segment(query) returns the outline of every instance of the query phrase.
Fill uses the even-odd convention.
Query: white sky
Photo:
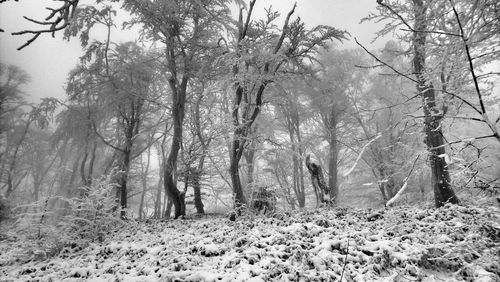
[[[39,28],[22,18],[25,16],[41,20],[48,14],[44,7],[60,5],[59,1],[41,0],[25,0],[20,2],[9,1],[0,5],[0,27],[6,31],[0,34],[0,61],[5,64],[14,64],[25,70],[32,78],[31,83],[24,88],[29,100],[35,102],[41,97],[50,97],[65,98],[64,86],[68,72],[76,65],[78,58],[82,53],[78,38],[74,38],[69,42],[63,41],[61,32],[54,39],[48,34],[41,35],[36,41],[21,51],[15,49],[25,43],[31,36],[13,36],[9,33],[21,30]],[[298,0],[295,16],[300,16],[309,27],[320,24],[329,25],[347,31],[365,45],[373,49],[379,49],[384,45],[385,41],[378,42],[374,45],[370,44],[378,27],[372,23],[359,24],[360,20],[370,12],[375,10],[376,0]],[[264,15],[264,7],[272,5],[274,10],[280,11],[283,19],[293,5],[294,1],[284,0],[258,0],[255,9],[256,16]],[[137,37],[129,31],[114,34],[113,41],[118,42],[133,40]],[[354,42],[346,42],[344,47],[356,47]],[[82,4],[93,3],[88,0],[81,0]]]

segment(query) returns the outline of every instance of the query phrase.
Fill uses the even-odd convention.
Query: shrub
[[[124,223],[119,217],[120,210],[117,207],[117,203],[113,191],[114,186],[108,182],[98,182],[88,189],[85,197],[69,199],[69,213],[66,215],[61,223],[61,228],[74,239],[93,241],[103,241],[108,231],[120,226]]]
[[[251,195],[250,206],[251,208],[259,213],[266,213],[275,211],[276,207],[276,194],[272,186],[259,186],[253,191]]]
[[[18,239],[26,242],[23,256],[29,255],[29,259],[43,259],[57,254],[65,248],[81,249],[93,242],[102,242],[110,232],[126,224],[119,217],[120,209],[118,209],[112,185],[109,180],[97,181],[90,188],[86,188],[85,196],[78,198],[48,197],[28,205],[15,208],[24,211],[19,213],[15,226]],[[47,204],[53,200],[65,201],[67,204],[63,210],[50,210]]]

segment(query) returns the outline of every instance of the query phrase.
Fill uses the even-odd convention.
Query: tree
[[[360,50],[338,50],[332,49],[321,53],[318,59],[321,63],[321,67],[318,71],[317,78],[312,84],[310,94],[312,107],[319,112],[324,130],[325,139],[328,144],[328,184],[330,197],[334,203],[338,201],[339,194],[338,181],[338,172],[339,156],[342,133],[341,129],[341,125],[347,123],[347,117],[350,111],[351,105],[349,99],[355,92],[360,92],[366,82],[366,71],[355,66],[363,65],[363,55]]]
[[[30,81],[29,75],[24,71],[18,67],[13,65],[0,64],[0,136],[4,133],[8,125],[4,123],[9,119],[8,115],[12,113],[25,103],[22,98],[23,91],[19,88]]]
[[[292,187],[299,206],[301,208],[305,207],[305,190],[304,175],[302,163],[303,163],[304,147],[302,139],[301,123],[305,117],[307,110],[303,110],[304,106],[300,104],[301,97],[307,90],[304,91],[304,82],[298,81],[300,82],[283,82],[277,86],[277,93],[275,99],[273,99],[277,105],[277,111],[282,114],[282,119],[290,140],[290,147],[292,162]],[[278,171],[279,171],[277,163],[275,171],[277,179],[279,179]],[[283,182],[286,182],[286,174],[282,169],[279,173],[283,173],[285,177]]]
[[[425,142],[430,153],[430,165],[432,173],[431,183],[434,189],[435,200],[437,208],[447,202],[458,203],[458,199],[450,185],[450,177],[446,162],[442,156],[446,154],[441,126],[443,116],[446,112],[445,108],[439,109],[436,104],[436,96],[433,84],[428,82],[427,78],[424,76],[426,65],[426,49],[425,45],[426,41],[426,34],[423,32],[414,32],[413,46],[414,50],[413,65],[417,80],[417,90],[422,99],[425,122],[425,131],[426,137]],[[415,21],[413,29],[417,31],[422,31],[427,29],[427,21],[429,20],[426,15],[427,10],[422,0],[414,0],[413,5]]]
[[[142,49],[134,43],[126,43],[116,46],[109,57],[107,48],[108,44],[96,43],[90,46],[98,46],[98,48],[89,48],[97,55],[95,61],[88,65],[81,64],[71,74],[67,89],[69,95],[73,97],[75,102],[87,104],[87,117],[94,134],[105,144],[115,150],[116,155],[115,164],[115,180],[118,186],[116,192],[122,209],[127,208],[127,201],[128,195],[127,180],[132,160],[144,149],[135,148],[144,118],[145,112],[149,110],[149,88],[153,81],[154,73],[152,63]],[[100,132],[109,122],[117,129],[116,136],[111,135]],[[123,209],[120,216],[125,217],[125,213]]]
[[[290,23],[290,19],[295,10],[296,5],[288,12],[281,30],[273,22],[279,17],[279,13],[275,12],[270,9],[266,10],[266,18],[256,22],[252,21],[252,13],[256,0],[251,0],[245,18],[243,14],[244,8],[240,8],[237,30],[231,51],[227,56],[232,72],[232,81],[234,88],[232,113],[233,133],[230,154],[230,173],[235,202],[235,207],[239,210],[246,202],[239,173],[239,163],[244,154],[246,145],[254,123],[260,113],[264,98],[264,93],[268,85],[273,83],[278,75],[290,65],[305,66],[304,61],[309,59],[317,52],[317,48],[324,46],[328,40],[344,38],[344,32],[328,26],[318,26],[310,30],[305,29],[305,25],[299,18]]]
[[[187,92],[189,84],[203,63],[207,63],[206,56],[210,50],[218,47],[217,42],[218,38],[217,32],[221,30],[224,21],[228,19],[229,11],[226,0],[210,1],[143,1],[132,0],[124,2],[124,7],[136,17],[134,22],[143,24],[146,31],[152,39],[162,43],[165,48],[165,65],[164,71],[168,77],[168,83],[171,91],[172,107],[173,136],[169,154],[165,166],[164,177],[165,189],[174,204],[175,210],[175,218],[185,215],[185,195],[178,189],[174,179],[179,151],[181,149]]]
[[[5,190],[6,198],[12,193],[24,177],[22,177],[18,180],[13,180],[14,175],[13,171],[15,167],[21,145],[24,141],[29,127],[29,122],[25,127],[21,123],[23,113],[21,106],[26,104],[22,97],[22,93],[21,86],[29,82],[30,78],[28,74],[16,66],[10,65],[0,64],[0,156],[0,180],[2,184],[2,188],[7,187]]]
[[[78,152],[79,171],[81,183],[84,187],[90,187],[94,176],[94,166],[96,161],[98,145],[100,144],[92,126],[92,118],[98,118],[93,114],[98,110],[95,105],[91,106],[85,98],[80,101],[80,104],[75,103],[76,99],[72,99],[72,105],[60,112],[57,118],[57,128],[53,135],[55,142],[59,142],[65,145],[69,143],[71,147],[77,148]],[[85,193],[85,189],[81,189],[80,194],[82,197]],[[83,104],[87,101],[87,105]]]
[[[369,88],[361,92],[349,94],[349,99],[353,110],[352,115],[357,122],[361,129],[358,139],[362,141],[376,139],[368,147],[362,158],[369,168],[375,178],[384,201],[386,202],[395,196],[399,189],[403,184],[400,176],[407,165],[412,163],[416,151],[420,149],[418,136],[418,122],[411,117],[419,110],[419,101],[406,95],[413,90],[413,85],[403,77],[393,74],[389,68],[381,66],[379,71],[370,75],[367,82]],[[393,41],[388,41],[381,52],[377,56],[399,70],[409,63],[403,58],[404,52],[400,45]],[[368,62],[364,62],[360,67],[366,66]]]
[[[29,112],[25,112],[22,116],[26,116],[25,119],[18,117],[15,121],[15,125],[11,131],[11,136],[8,136],[6,144],[6,151],[2,158],[2,164],[1,169],[3,186],[1,187],[5,189],[5,196],[8,197],[14,192],[28,174],[30,172],[29,165],[20,166],[21,160],[28,163],[27,157],[28,151],[26,147],[27,140],[32,126],[34,125],[43,130],[47,128],[55,110],[57,107],[57,102],[55,99],[45,98],[37,105],[31,106],[31,110]]]
[[[450,186],[450,179],[448,167],[446,163],[446,147],[452,144],[444,139],[442,128],[443,121],[446,115],[450,113],[450,106],[457,106],[457,110],[461,109],[461,105],[465,105],[478,114],[478,118],[474,117],[468,118],[486,124],[491,131],[491,135],[475,137],[479,139],[492,137],[498,139],[498,130],[487,114],[479,84],[478,77],[475,73],[476,68],[484,64],[483,59],[491,60],[497,58],[499,53],[495,48],[498,37],[498,29],[491,19],[496,15],[489,9],[484,9],[487,13],[480,13],[490,1],[457,1],[465,17],[460,18],[455,1],[447,1],[437,2],[418,0],[401,3],[379,0],[379,14],[370,16],[369,19],[389,20],[389,24],[378,34],[383,35],[397,27],[403,25],[406,32],[403,37],[407,43],[411,44],[411,54],[413,61],[412,72],[414,77],[394,68],[392,70],[414,82],[417,87],[417,94],[421,97],[424,114],[425,141],[428,149],[432,175],[431,182],[434,189],[436,206],[440,206],[447,202],[457,203],[458,199]],[[467,96],[467,85],[472,85],[476,90],[477,103],[470,101]],[[466,39],[464,31],[466,25],[469,29],[470,38]],[[452,64],[447,63],[451,58],[455,62]],[[391,66],[377,58],[380,63]],[[474,58],[472,49],[476,50]]]
[[[204,214],[204,205],[202,199],[202,179],[206,173],[205,168],[206,161],[209,156],[209,150],[212,142],[221,132],[214,123],[215,122],[211,117],[213,116],[215,99],[212,97],[207,97],[207,94],[214,94],[205,92],[212,87],[207,87],[206,84],[212,84],[215,82],[208,80],[206,81],[202,78],[198,77],[196,83],[193,87],[194,96],[189,108],[189,118],[188,127],[189,138],[185,138],[183,153],[183,168],[180,174],[184,176],[184,181],[187,188],[188,183],[192,186],[194,194],[194,204],[198,214]]]

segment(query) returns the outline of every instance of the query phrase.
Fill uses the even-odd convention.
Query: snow
[[[146,223],[130,223],[124,228],[115,232],[110,232],[104,242],[90,244],[83,248],[67,248],[62,252],[45,260],[37,260],[31,255],[36,251],[22,248],[23,243],[16,234],[1,229],[0,253],[0,280],[79,281],[265,281],[273,280],[284,281],[339,280],[342,275],[344,281],[500,281],[500,263],[497,256],[500,251],[500,209],[492,207],[469,207],[448,205],[439,209],[421,209],[414,207],[397,207],[386,210],[370,211],[358,209],[325,208],[312,210],[293,211],[293,215],[283,214],[268,217],[260,216],[243,216],[232,222],[224,216],[206,216],[195,219],[160,221]],[[374,212],[380,216],[368,220]]]

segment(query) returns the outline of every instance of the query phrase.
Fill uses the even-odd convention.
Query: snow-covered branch
[[[382,136],[380,133],[377,136],[372,139],[366,144],[365,144],[360,153],[359,153],[357,158],[355,162],[351,168],[345,173],[344,172],[343,176],[346,177],[351,174],[353,170],[354,170],[362,156],[367,147]]]

